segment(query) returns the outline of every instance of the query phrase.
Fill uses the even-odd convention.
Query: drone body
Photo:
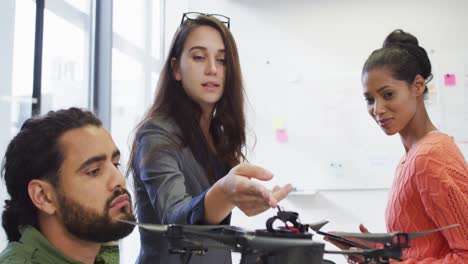
[[[115,220],[138,226],[167,237],[169,244],[169,253],[181,255],[181,263],[189,263],[192,255],[202,255],[212,248],[226,248],[234,252],[242,253],[241,264],[277,264],[282,263],[313,264],[334,263],[323,259],[325,254],[359,255],[364,257],[364,263],[390,263],[390,259],[399,259],[402,255],[402,249],[409,247],[409,240],[446,229],[460,226],[456,224],[419,233],[405,233],[401,232],[385,233],[348,233],[340,232],[328,233],[319,230],[329,221],[324,221],[313,224],[301,224],[298,220],[298,213],[289,211],[283,211],[278,206],[278,213],[266,221],[266,229],[248,231],[240,227],[219,225],[212,226],[206,225],[154,225],[137,223],[123,220]],[[318,234],[347,245],[361,247],[361,251],[344,250],[340,251],[325,251],[324,244],[312,240],[312,234],[308,232],[310,228]],[[365,246],[349,239],[355,239],[381,244],[378,248]],[[272,225],[278,220],[285,225],[276,228]]]
[[[188,226],[169,225],[165,235],[169,238],[170,250],[171,253],[182,255],[183,263],[189,263],[190,255],[195,254],[201,255],[211,248],[219,247],[228,248],[232,251],[241,253],[241,264],[271,264],[282,263],[315,264],[313,263],[321,264],[323,259],[324,251],[324,244],[316,242],[312,240],[312,234],[294,234],[289,231],[279,230],[271,232],[265,230],[247,231],[241,228],[228,226],[222,228],[216,227],[211,229],[199,230],[193,230]]]

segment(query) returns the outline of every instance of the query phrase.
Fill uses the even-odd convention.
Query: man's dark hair
[[[42,116],[30,118],[25,121],[17,135],[11,141],[8,146],[4,156],[1,171],[5,181],[7,190],[11,198],[5,201],[5,205],[2,217],[2,225],[6,232],[9,241],[18,241],[20,237],[19,226],[30,225],[38,229],[38,220],[37,209],[32,202],[28,193],[28,185],[31,180],[36,179],[41,179],[46,180],[56,187],[59,182],[59,171],[64,158],[62,149],[58,142],[60,137],[66,132],[70,130],[90,125],[99,127],[103,125],[100,120],[91,112],[77,108],[72,108],[65,110],[51,111]]]

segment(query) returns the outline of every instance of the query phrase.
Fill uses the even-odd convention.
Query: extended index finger
[[[259,166],[247,163],[241,163],[232,169],[235,174],[250,178],[253,178],[264,181],[270,180],[273,176],[273,174],[267,170]]]

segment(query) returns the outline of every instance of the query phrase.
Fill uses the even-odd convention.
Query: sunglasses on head
[[[181,24],[186,20],[194,20],[199,16],[208,16],[213,17],[217,19],[222,23],[226,25],[229,30],[230,26],[230,18],[226,16],[219,14],[212,14],[196,12],[185,12],[187,13],[183,13],[183,18],[182,16]]]

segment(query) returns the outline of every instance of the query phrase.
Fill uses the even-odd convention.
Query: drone
[[[250,231],[240,227],[227,225],[179,225],[175,224],[165,225],[158,225],[139,223],[117,219],[115,220],[149,230],[166,237],[169,242],[169,253],[174,254],[179,254],[183,264],[190,263],[191,255],[204,255],[209,248],[226,248],[232,251],[241,253],[241,264],[309,263],[325,264],[334,262],[324,259],[324,254],[338,254],[362,256],[364,263],[390,263],[391,259],[401,260],[403,248],[410,248],[409,242],[410,240],[443,230],[459,226],[459,223],[440,228],[417,233],[394,232],[390,233],[358,233],[338,232],[328,233],[320,230],[330,221],[322,221],[311,224],[302,224],[299,220],[299,216],[297,212],[283,210],[278,206],[278,213],[266,221],[266,229],[261,229]],[[329,239],[351,247],[359,248],[361,250],[343,250],[337,251],[325,250],[325,244],[311,239],[313,235],[310,230]],[[274,227],[274,222],[281,222],[282,226]]]

